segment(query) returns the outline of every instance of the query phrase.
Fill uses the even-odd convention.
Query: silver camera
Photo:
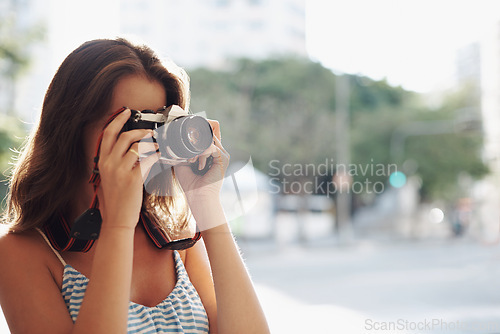
[[[180,162],[185,162],[189,159],[201,154],[213,144],[213,132],[210,123],[203,117],[190,114],[177,105],[172,105],[155,111],[151,110],[131,110],[131,115],[121,132],[136,129],[153,129],[155,134],[152,140],[158,143],[161,156],[160,161],[165,164],[175,165]],[[206,167],[202,170],[198,170],[198,163],[191,164],[192,171],[198,174],[203,174],[210,168],[213,159],[209,156]]]

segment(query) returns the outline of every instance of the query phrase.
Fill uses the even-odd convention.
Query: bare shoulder
[[[22,275],[25,273],[30,273],[35,274],[39,277],[48,272],[54,283],[60,287],[62,280],[63,266],[39,232],[35,230],[30,230],[20,233],[9,233],[0,235],[0,266],[2,269],[2,273],[0,273],[0,280],[9,272],[12,274]]]
[[[35,263],[40,263],[40,260],[44,259],[46,261],[49,254],[47,251],[50,250],[45,244],[39,233],[35,229],[20,233],[5,233],[0,236],[0,261],[4,264],[14,263],[19,265],[21,260],[24,264]]]
[[[60,329],[68,329],[71,321],[52,271],[50,267],[54,265],[51,255],[51,251],[44,242],[38,232],[34,230],[21,233],[13,233],[5,234],[0,237],[0,287],[0,301],[6,319],[12,332],[23,333],[60,332]],[[52,321],[60,321],[56,324]]]
[[[40,244],[35,233],[38,233],[35,231],[28,231],[21,233],[5,233],[0,236],[0,259],[3,263],[7,264],[12,261],[15,262],[24,258],[29,259],[37,256],[40,252],[33,253],[33,251],[40,250]],[[29,253],[32,256],[28,256]]]
[[[16,282],[17,278],[25,273],[38,274],[43,271],[47,271],[50,266],[50,254],[47,253],[47,246],[43,244],[40,234],[36,230],[19,233],[8,233],[0,236],[0,266],[2,270],[0,274],[0,283],[4,284],[8,284],[10,279]]]

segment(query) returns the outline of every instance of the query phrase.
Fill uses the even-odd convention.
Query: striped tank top
[[[199,296],[189,279],[181,258],[177,251],[173,251],[176,272],[177,274],[177,281],[173,290],[166,298],[157,305],[153,307],[149,307],[129,301],[128,327],[128,333],[208,333],[209,329],[208,318]],[[73,322],[76,321],[85,293],[89,279],[82,274],[70,265],[66,263],[59,253],[54,249],[44,234],[39,231],[64,266],[62,287],[61,292]]]

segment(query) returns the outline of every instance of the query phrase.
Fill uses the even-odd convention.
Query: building
[[[305,38],[305,0],[156,0],[150,1],[120,0],[121,22],[120,31],[126,35],[138,36],[151,44],[163,54],[167,55],[180,65],[187,68],[200,67],[223,67],[227,59],[240,57],[259,58],[288,54],[307,56]]]
[[[467,81],[472,81],[479,86],[481,77],[481,62],[480,58],[481,54],[480,49],[480,42],[475,42],[465,46],[461,48],[457,51],[456,68],[457,80],[459,83]]]
[[[461,48],[457,51],[456,64],[456,79],[459,87],[466,87],[470,94],[471,101],[469,101],[469,105],[480,107],[481,91],[481,77],[482,79],[481,70],[481,47],[479,42],[474,42]],[[478,117],[480,116],[478,111]]]
[[[458,77],[464,82],[473,83],[472,87],[479,83],[480,89],[480,103],[482,123],[482,129],[484,133],[484,142],[483,157],[492,172],[489,176],[475,186],[471,195],[475,198],[476,213],[479,223],[477,234],[486,241],[500,240],[499,230],[500,212],[498,204],[500,200],[500,22],[494,22],[485,31],[478,43],[474,44],[463,50],[461,66],[458,70]]]
[[[498,164],[500,154],[500,22],[496,22],[491,28],[481,41],[481,90],[482,96],[481,100],[483,121],[485,134],[485,158],[493,164],[492,167],[500,172],[500,168],[494,166]]]
[[[92,0],[81,2],[58,0],[24,0],[20,1],[0,0],[0,5],[10,3],[20,3],[13,7],[18,21],[28,24],[35,21],[45,22],[46,36],[44,43],[32,49],[33,61],[29,73],[11,90],[16,92],[15,109],[24,121],[32,122],[37,117],[43,98],[44,92],[57,68],[67,54],[86,40],[97,38],[123,36],[152,46],[161,56],[170,58],[179,65],[185,68],[203,67],[222,68],[226,65],[228,59],[241,57],[262,58],[292,54],[306,57],[305,26],[305,0],[110,0],[106,1]],[[7,103],[8,94],[0,95],[0,103]]]

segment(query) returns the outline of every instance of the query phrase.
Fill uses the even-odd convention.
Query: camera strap
[[[94,158],[94,166],[89,182],[93,184],[94,192],[94,196],[90,208],[80,215],[75,221],[71,227],[61,213],[55,214],[43,228],[45,234],[53,247],[59,251],[67,251],[86,252],[90,250],[94,243],[99,237],[102,220],[99,209],[99,203],[97,195],[97,191],[100,184],[100,178],[98,166],[101,144],[103,136],[102,131],[98,140]],[[201,232],[197,230],[194,237],[171,241],[168,237],[161,229],[148,218],[144,211],[141,211],[139,221],[145,230],[150,239],[156,247],[161,249],[180,250],[192,247],[201,237]],[[103,130],[121,113],[127,108],[123,107],[110,116],[105,125]]]
[[[62,214],[57,213],[48,221],[46,225],[42,228],[44,233],[47,237],[53,248],[59,251],[69,251],[86,252],[91,249],[95,241],[96,240],[84,240],[75,238],[71,236],[70,232],[71,230],[69,225]]]
[[[43,228],[44,233],[53,247],[59,251],[63,251],[86,252],[90,250],[98,236],[93,239],[83,239],[82,236],[76,237],[71,233],[74,229],[70,226],[62,214],[58,213],[52,217],[48,223]],[[167,236],[156,224],[152,223],[145,213],[141,211],[139,222],[142,226],[153,244],[159,249],[182,250],[192,247],[201,237],[201,232],[197,231],[193,237],[172,241]]]

